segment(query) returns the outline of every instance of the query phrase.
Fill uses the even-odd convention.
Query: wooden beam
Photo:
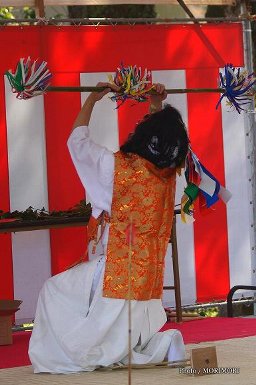
[[[185,12],[191,19],[192,20],[196,23],[197,23],[195,16],[193,14],[187,6],[183,0],[177,0],[177,1],[183,9]]]
[[[107,0],[72,0],[44,0],[44,6],[56,6],[58,5],[63,6],[74,5],[72,6],[79,5],[105,5],[128,4],[166,4],[173,5],[177,4],[177,0],[111,0],[113,1]],[[186,0],[186,5],[236,5],[236,0]],[[0,0],[0,7],[10,6],[19,7],[27,6],[34,7],[36,2],[40,2],[42,0]]]
[[[0,222],[0,233],[6,233],[26,231],[30,231],[46,229],[53,228],[76,227],[87,226],[89,219],[88,215],[83,217],[75,217],[65,218],[67,217],[59,218],[55,218],[39,220],[19,220],[11,222]]]

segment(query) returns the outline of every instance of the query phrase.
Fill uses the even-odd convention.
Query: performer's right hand
[[[162,103],[167,97],[167,93],[163,84],[157,83],[153,85],[156,92],[155,94],[151,94],[150,97],[150,112],[153,113],[161,110],[162,108]]]
[[[102,99],[107,93],[112,92],[118,92],[120,89],[121,88],[115,85],[115,84],[104,82],[100,82],[98,83],[97,83],[96,87],[106,87],[103,91],[97,92],[95,91],[90,94],[90,99],[96,102]]]
[[[74,129],[79,126],[88,126],[90,121],[91,116],[95,103],[100,100],[108,93],[112,91],[113,92],[119,91],[120,88],[114,84],[108,83],[99,82],[96,87],[104,87],[104,90],[102,91],[97,92],[95,91],[89,94],[75,120],[73,127],[73,129]]]

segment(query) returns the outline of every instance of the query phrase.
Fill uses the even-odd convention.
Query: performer
[[[91,199],[92,213],[88,231],[91,240],[89,249],[90,261],[78,265],[47,280],[39,295],[34,327],[30,343],[29,354],[35,372],[67,373],[81,371],[91,371],[101,366],[122,365],[128,363],[128,299],[131,298],[132,331],[131,335],[132,355],[132,363],[139,364],[158,363],[164,360],[173,361],[185,359],[185,350],[181,333],[177,330],[159,331],[166,321],[166,315],[161,302],[163,283],[164,260],[171,231],[174,204],[176,169],[182,165],[188,149],[188,139],[185,127],[179,112],[169,105],[162,109],[162,102],[167,96],[164,85],[155,84],[156,94],[151,96],[150,113],[136,127],[135,131],[117,153],[113,153],[107,149],[93,142],[90,138],[89,124],[94,105],[102,99],[108,92],[117,90],[117,86],[107,83],[99,83],[98,86],[108,87],[102,92],[94,92],[89,95],[75,121],[73,131],[68,140],[68,147],[74,164],[79,176]],[[131,255],[131,272],[128,267],[129,252]],[[129,286],[129,272],[131,276],[131,285]]]

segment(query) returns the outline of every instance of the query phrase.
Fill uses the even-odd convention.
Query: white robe
[[[106,246],[108,237],[108,228],[106,228],[100,243],[97,248],[96,255],[89,261],[52,277],[46,281],[39,295],[34,327],[30,341],[29,350],[29,355],[35,372],[66,373],[81,371],[91,371],[100,366],[109,366],[115,363],[128,364],[128,300],[106,298],[102,296]],[[166,323],[166,316],[160,298],[146,301],[131,300],[132,328],[132,363],[138,364],[157,363],[167,358],[171,361],[181,360],[185,358],[185,352],[183,340],[179,331],[174,329],[159,333],[159,329]],[[113,192],[114,156],[112,152],[96,144],[90,139],[88,127],[83,126],[75,129],[68,140],[68,146],[74,165],[91,201],[92,207],[92,215],[97,218],[104,209],[110,213]]]

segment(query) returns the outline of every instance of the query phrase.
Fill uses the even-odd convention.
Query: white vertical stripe
[[[246,115],[237,113],[236,111],[232,111],[222,103],[222,116],[223,130],[224,150],[225,170],[226,186],[233,195],[227,206],[228,236],[229,251],[230,277],[230,287],[237,285],[252,285],[252,277],[251,242],[250,235],[251,230],[250,223],[250,219],[252,215],[252,204],[250,205],[252,199],[248,168],[249,164],[246,140],[245,123]],[[247,294],[243,290],[243,295]]]
[[[194,247],[194,238],[193,225],[183,224],[180,219],[179,214],[177,217],[177,236],[179,260],[180,279],[182,302],[183,305],[195,303],[196,299],[195,264]],[[186,80],[185,71],[181,70],[168,70],[164,71],[152,71],[153,82],[165,84],[166,88],[186,88]],[[167,98],[166,102],[177,108],[180,112],[186,125],[188,121],[188,115],[187,98],[186,94],[169,94]],[[173,285],[173,277],[171,255],[171,247],[169,247],[166,258],[165,285]],[[176,204],[180,203],[181,197],[183,193],[185,184],[185,176],[177,177]],[[163,301],[165,306],[174,306],[174,295],[173,291],[164,291]]]
[[[94,107],[89,126],[90,132],[90,137],[97,143],[105,147],[114,152],[116,152],[119,148],[118,118],[115,102],[114,104],[107,95],[102,100],[97,103]],[[81,86],[95,86],[99,82],[106,82],[107,80],[106,72],[102,73],[84,73],[80,74],[80,82]],[[83,104],[85,100],[89,93],[81,93],[81,103]],[[90,203],[90,197],[87,193],[86,197],[86,201]]]
[[[7,121],[8,154],[10,193],[10,202],[11,210],[23,210],[31,206],[37,209],[48,208],[47,182],[46,171],[46,158],[44,124],[44,110],[43,97],[38,97],[25,101],[16,99],[12,93],[7,80],[5,78],[6,115]],[[33,319],[35,311],[36,303],[39,291],[43,283],[50,275],[50,251],[49,230],[43,230],[41,231],[24,232],[12,234],[13,267],[14,273],[14,288],[15,298],[23,300],[20,311],[17,314],[17,319]]]
[[[115,103],[110,100],[108,96],[105,96],[102,100],[95,105],[91,119],[90,124],[90,134],[92,139],[97,143],[115,152],[119,149],[118,121],[118,117]],[[106,72],[102,73],[84,73],[80,75],[81,86],[95,86],[99,82],[106,82],[107,80]],[[82,104],[88,95],[88,93],[82,93],[81,96]]]

